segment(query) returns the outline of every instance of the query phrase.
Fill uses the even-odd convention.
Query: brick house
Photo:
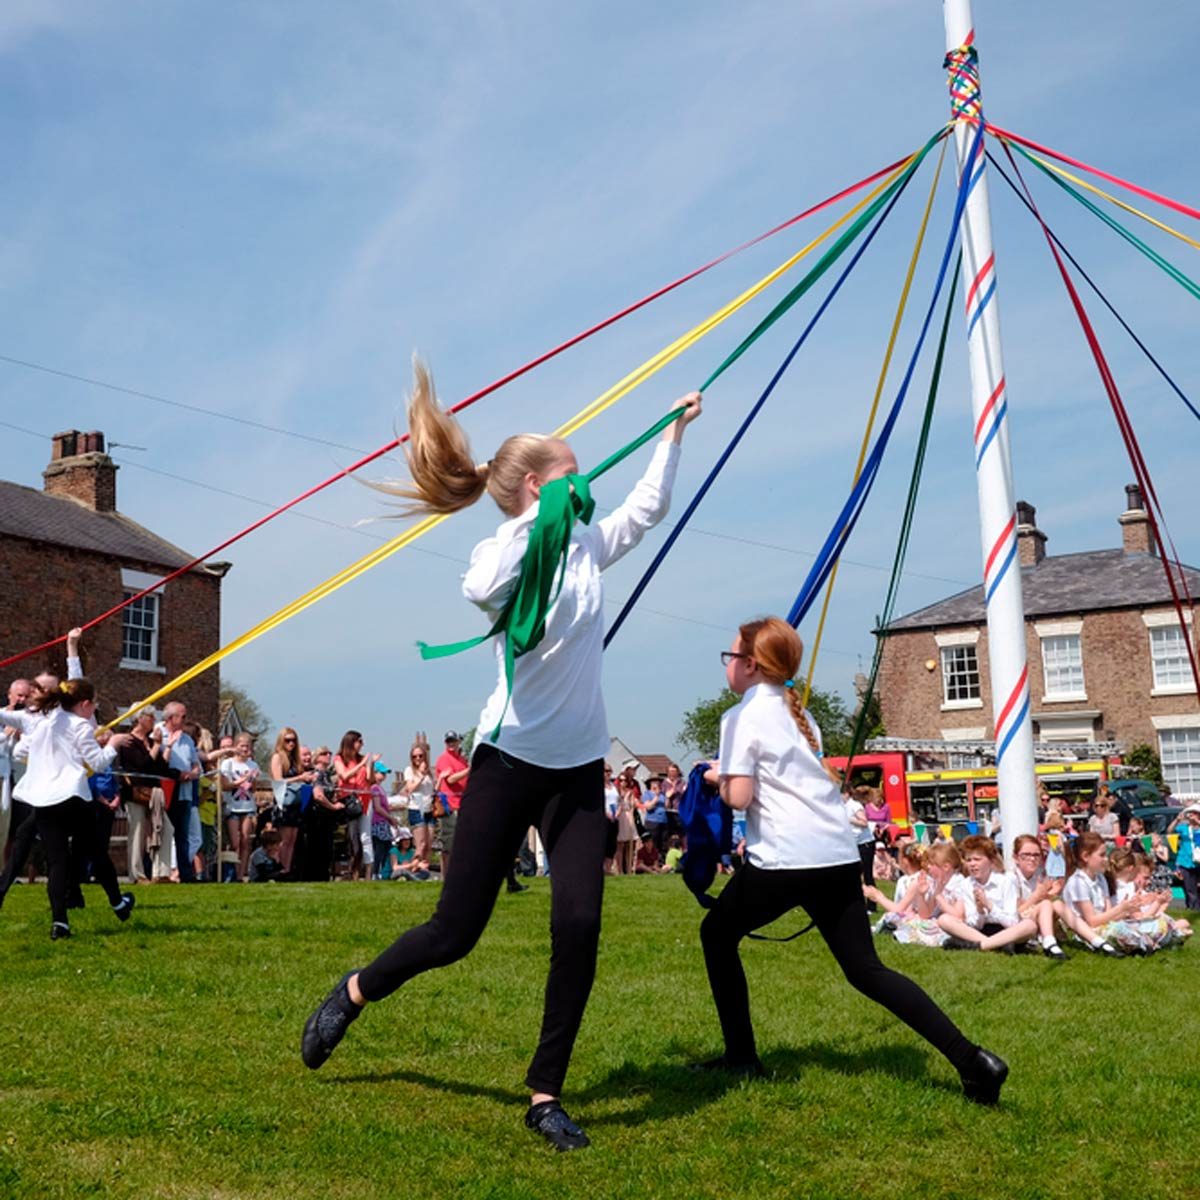
[[[70,431],[56,435],[42,490],[0,480],[0,659],[59,636],[190,561],[193,557],[116,510],[116,466],[106,452],[103,433]],[[84,671],[99,687],[101,719],[108,719],[219,647],[220,587],[230,564],[213,562],[200,566],[88,632],[82,650]],[[215,669],[190,682],[178,692],[194,719],[215,730],[218,717],[219,677]],[[65,676],[65,647],[59,646],[49,653],[11,666],[7,679],[49,668]]]
[[[1026,641],[1034,738],[1043,742],[1117,742],[1126,748],[1145,742],[1160,754],[1165,780],[1177,795],[1200,796],[1200,710],[1185,641],[1138,487],[1127,487],[1127,508],[1120,516],[1122,548],[1055,556],[1045,555],[1046,534],[1037,528],[1035,508],[1024,502],[1017,503],[1017,535],[1026,618]],[[890,735],[915,739],[986,740],[994,737],[983,588],[978,586],[894,620],[887,627],[878,687],[884,724]],[[1200,595],[1200,571],[1185,567],[1190,595]]]

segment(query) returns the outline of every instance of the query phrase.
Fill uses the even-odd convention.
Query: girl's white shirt
[[[602,572],[638,545],[645,533],[666,515],[679,457],[678,444],[660,441],[641,480],[617,509],[590,525],[576,524],[568,548],[561,590],[547,613],[545,635],[537,647],[515,661],[511,698],[506,691],[503,636],[493,639],[499,679],[478,720],[479,745],[490,744],[524,762],[555,769],[574,767],[603,758],[611,749],[602,690],[604,622]],[[463,595],[494,622],[515,587],[538,506],[534,505],[476,546],[463,579]],[[497,741],[489,738],[500,721]]]
[[[746,812],[746,853],[749,863],[761,869],[798,869],[841,865],[860,862],[854,834],[840,793],[794,720],[783,686],[763,682],[748,689],[739,705],[725,713],[720,724],[720,774],[748,776],[754,780],[754,797]],[[806,714],[820,746],[820,732],[810,714]]]
[[[0,710],[0,724],[19,729],[28,753],[28,768],[14,789],[14,797],[33,807],[49,807],[76,796],[90,801],[91,795],[88,785],[88,768],[96,772],[107,770],[117,758],[116,748],[98,746],[93,724],[82,717],[57,708],[46,714],[34,713],[22,710]]]
[[[1031,898],[1034,891],[1046,878],[1044,867],[1039,866],[1032,877],[1026,878],[1017,866],[1012,866],[1007,873],[1016,889],[1019,903],[1023,903]]]
[[[434,781],[430,772],[426,771],[424,777],[419,783],[415,783],[417,776],[415,770],[410,764],[404,768],[403,776],[406,785],[415,784],[407,796],[407,807],[414,809],[423,815],[429,813],[431,809],[434,791]]]
[[[1081,901],[1090,902],[1097,913],[1105,912],[1111,905],[1111,897],[1107,881],[1104,875],[1100,873],[1093,881],[1084,870],[1076,870],[1068,877],[1062,893],[1062,898],[1078,916],[1083,916],[1078,907]]]

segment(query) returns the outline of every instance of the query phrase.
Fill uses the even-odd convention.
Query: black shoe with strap
[[[1009,1066],[994,1053],[980,1047],[976,1052],[970,1064],[959,1072],[964,1096],[971,1101],[983,1105],[993,1105],[997,1103],[1001,1089],[1009,1073]]]
[[[51,940],[59,940],[66,939],[71,937],[71,930],[68,924],[55,921],[52,925],[50,933]]]
[[[531,1105],[525,1116],[525,1124],[529,1129],[538,1133],[558,1151],[563,1152],[584,1148],[590,1145],[590,1140],[586,1134],[570,1117],[563,1108],[559,1100],[548,1100]]]
[[[303,1062],[311,1069],[317,1069],[328,1059],[345,1034],[350,1024],[362,1012],[362,1007],[353,1002],[348,993],[348,981],[357,972],[353,971],[344,976],[308,1019],[303,1031],[301,1050]]]

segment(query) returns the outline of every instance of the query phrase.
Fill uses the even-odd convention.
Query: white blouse
[[[754,797],[746,812],[746,853],[750,864],[762,869],[814,868],[860,862],[855,837],[840,793],[794,721],[783,686],[763,682],[748,689],[739,705],[723,714],[720,735],[720,774],[753,777]],[[810,715],[809,720],[819,741],[820,735]]]
[[[14,789],[14,797],[33,807],[49,807],[75,797],[91,800],[87,767],[96,772],[107,770],[118,756],[115,748],[98,746],[93,725],[82,717],[56,708],[46,714],[17,710],[0,710],[0,724],[19,729],[28,752],[28,768]]]
[[[538,646],[515,661],[511,698],[506,685],[503,636],[494,639],[499,679],[478,720],[479,744],[491,744],[524,762],[555,769],[578,766],[604,757],[611,747],[601,686],[604,630],[602,571],[636,547],[646,532],[666,516],[679,456],[678,444],[660,441],[641,480],[618,508],[592,525],[575,524],[569,545],[561,590],[547,614],[545,634]],[[463,581],[463,595],[494,620],[506,604],[517,579],[537,509],[536,503],[520,516],[502,524],[495,535],[476,545]],[[489,741],[504,712],[497,741]]]

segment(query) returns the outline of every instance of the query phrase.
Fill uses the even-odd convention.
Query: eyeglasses
[[[1041,852],[1021,852],[1016,855],[1017,858],[1022,859],[1036,860],[1042,857]]]
[[[295,744],[297,739],[293,737],[287,737],[283,739],[284,744]]]
[[[721,661],[724,666],[728,666],[733,660],[740,659],[751,661],[753,655],[739,652],[725,651],[720,654]]]

